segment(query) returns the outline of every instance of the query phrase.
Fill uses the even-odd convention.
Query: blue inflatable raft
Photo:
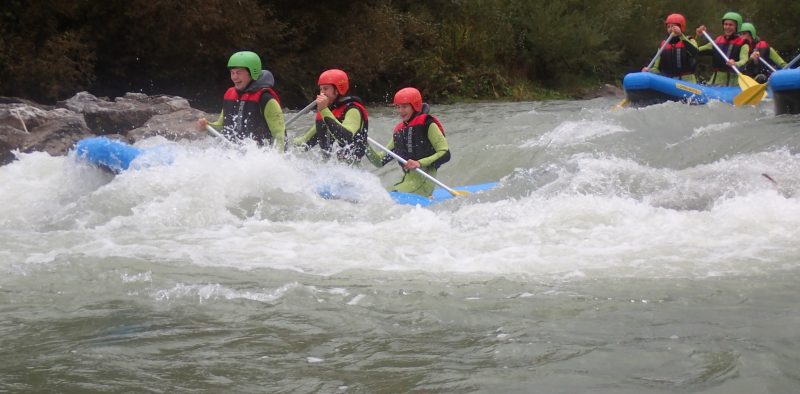
[[[399,192],[390,192],[391,197],[399,204],[418,205],[425,207],[455,198],[451,193],[444,189],[437,187],[434,191],[432,196],[429,198],[416,194]],[[476,193],[482,191],[488,190],[497,186],[499,182],[490,182],[481,184],[453,187],[454,190],[461,191],[465,191],[469,193]]]
[[[800,113],[800,69],[790,69],[786,70],[779,70],[772,74],[769,80],[769,86],[772,91],[774,102],[776,115],[787,114],[796,114]]]
[[[627,74],[623,80],[623,87],[630,105],[638,107],[662,103],[668,101],[678,101],[693,104],[705,104],[712,99],[732,104],[734,99],[742,90],[738,87],[719,87],[702,85],[669,78],[654,73],[638,72]]]
[[[75,151],[78,158],[98,167],[108,170],[116,174],[121,172],[130,168],[134,160],[142,154],[143,150],[120,141],[114,140],[104,137],[92,137],[78,141],[75,147]]]
[[[136,169],[155,164],[170,164],[173,159],[173,154],[158,147],[142,149],[123,142],[103,137],[92,137],[81,140],[76,143],[75,150],[77,158],[95,166],[99,167],[117,174],[131,168]],[[389,193],[393,200],[398,204],[428,206],[448,200],[454,197],[444,189],[436,188],[430,198],[411,193],[393,192]],[[327,199],[335,199],[353,200],[357,199],[344,193],[341,184],[334,187],[323,188],[317,191],[320,196]],[[497,182],[457,187],[453,189],[473,193],[496,187]]]

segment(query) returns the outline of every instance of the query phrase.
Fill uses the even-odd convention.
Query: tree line
[[[286,106],[297,107],[307,103],[316,92],[316,77],[327,68],[341,68],[349,73],[354,93],[371,102],[387,102],[396,89],[412,85],[420,88],[430,101],[505,99],[512,100],[567,97],[599,83],[618,84],[624,74],[646,65],[666,35],[663,21],[667,14],[677,12],[686,15],[692,36],[697,25],[706,24],[711,33],[721,34],[721,15],[730,9],[741,13],[787,60],[800,52],[800,3],[781,0],[739,1],[567,0],[378,0],[310,2],[291,0],[107,0],[5,0],[0,18],[0,95],[21,97],[47,103],[63,99],[83,90],[111,98],[128,92],[175,94],[188,98],[196,106],[210,110],[218,107],[223,92],[230,84],[225,66],[229,55],[239,50],[251,50],[261,55],[265,67],[276,75],[276,88]]]

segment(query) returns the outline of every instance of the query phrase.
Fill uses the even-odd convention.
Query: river
[[[143,146],[166,146],[176,155],[170,165],[154,165],[113,176],[68,157],[31,153],[0,169],[0,392],[481,393],[796,393],[800,381],[800,116],[774,116],[770,102],[756,108],[737,108],[720,103],[694,107],[676,103],[611,111],[611,99],[435,105],[432,112],[443,121],[453,156],[438,175],[449,186],[499,181],[499,187],[426,208],[396,205],[382,189],[400,177],[398,166],[348,168],[320,162],[312,152],[280,155],[249,145],[240,150],[226,148],[212,140],[173,143],[158,137],[141,142]],[[370,136],[385,143],[398,117],[390,108],[370,107]],[[351,185],[358,202],[320,199],[314,188],[327,183]],[[313,122],[310,114],[289,129],[292,138]]]

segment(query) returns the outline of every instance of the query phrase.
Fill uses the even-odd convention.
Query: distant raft
[[[789,69],[787,70],[779,70],[772,74],[768,82],[773,94],[775,110],[776,115],[787,114],[796,114],[800,113],[800,69]]]
[[[670,78],[647,72],[628,73],[623,80],[623,86],[628,101],[631,106],[640,107],[672,101],[684,102],[692,104],[707,104],[711,99],[732,104],[734,99],[742,90],[738,87],[729,87],[707,86]]]

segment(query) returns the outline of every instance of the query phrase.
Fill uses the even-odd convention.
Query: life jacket
[[[659,69],[664,76],[673,77],[694,74],[696,67],[696,56],[690,53],[685,42],[678,37],[674,37],[665,47],[661,54]]]
[[[733,34],[730,38],[723,35],[718,36],[715,40],[715,42],[722,52],[725,53],[728,59],[739,60],[739,54],[742,46],[749,42],[737,34]],[[725,60],[715,51],[712,58],[712,69],[716,72],[724,72],[733,73],[734,71],[731,67],[727,65]]]
[[[334,143],[338,142],[339,148],[336,152],[339,159],[347,162],[356,162],[360,160],[366,152],[367,146],[368,124],[368,112],[359,97],[353,96],[347,96],[339,99],[333,105],[329,107],[336,120],[343,121],[348,110],[355,108],[360,112],[362,121],[360,128],[353,134],[351,140],[348,135],[350,131],[341,131],[345,136],[337,136],[335,130],[329,130],[328,126],[324,121],[321,114],[317,112],[315,123],[316,131],[316,138],[323,152],[330,152],[334,146]]]
[[[396,125],[393,132],[394,152],[406,160],[420,160],[436,153],[435,149],[428,137],[428,129],[432,123],[436,124],[444,136],[444,129],[438,119],[426,113],[420,113],[407,122],[403,121]],[[433,163],[432,166],[437,169],[443,164],[450,160],[451,156],[449,151]]]
[[[271,88],[260,88],[250,91],[240,92],[231,86],[226,92],[223,99],[223,110],[224,114],[222,134],[229,138],[239,140],[250,138],[260,144],[272,142],[272,134],[264,116],[264,110],[268,101],[273,98],[280,103],[277,93]]]
[[[751,44],[750,54],[758,51],[761,57],[768,63],[777,69],[781,68],[770,58],[770,45],[765,40],[757,40],[755,45]],[[768,76],[773,72],[760,61],[753,62],[752,59],[747,65],[746,70],[743,70],[744,73],[750,76],[754,77],[759,74]]]

